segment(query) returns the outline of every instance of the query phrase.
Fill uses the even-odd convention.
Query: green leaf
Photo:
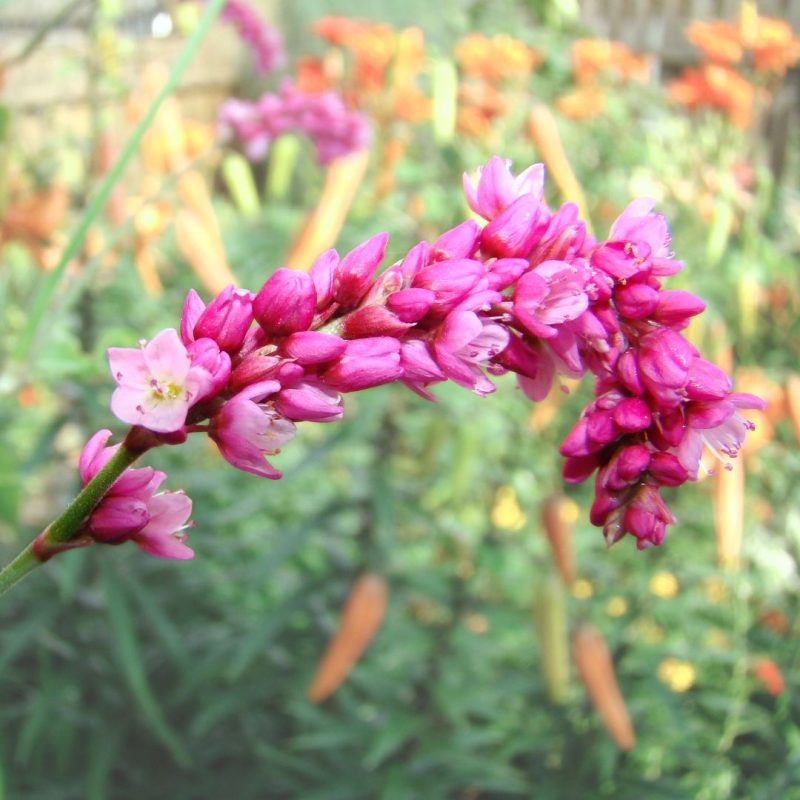
[[[191,759],[184,745],[169,725],[158,702],[149,685],[131,610],[125,597],[118,579],[110,568],[106,567],[103,572],[103,581],[109,627],[116,658],[122,674],[145,722],[153,733],[165,746],[179,765],[186,767],[191,764]]]

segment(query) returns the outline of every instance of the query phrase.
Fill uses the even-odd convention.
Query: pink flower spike
[[[179,430],[184,425],[188,409],[206,393],[211,377],[204,368],[192,366],[189,355],[174,329],[166,329],[138,350],[129,348],[109,348],[108,353],[110,369],[118,385],[112,396],[111,410],[121,421],[134,425],[140,425],[153,431],[167,433]]]
[[[187,560],[194,558],[194,552],[184,543],[188,535],[183,532],[188,526],[187,522],[192,510],[192,500],[182,492],[165,492],[153,496],[148,504],[149,520],[141,530],[130,537],[144,552],[157,557],[178,560]]]

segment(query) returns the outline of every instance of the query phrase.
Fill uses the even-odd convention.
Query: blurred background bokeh
[[[692,341],[769,403],[733,472],[720,469],[670,498],[679,519],[662,547],[638,554],[627,540],[610,550],[588,520],[592,486],[564,487],[558,445],[591,395],[591,386],[571,384],[533,407],[505,376],[490,399],[446,385],[433,405],[398,386],[348,396],[344,423],[306,427],[275,461],[286,476],[276,484],[230,469],[206,441],[153,451],[146,459],[194,498],[193,563],[158,562],[127,546],[63,554],[3,598],[0,614],[0,797],[27,800],[268,799],[687,798],[800,798],[800,493],[800,119],[800,4],[792,0],[392,0],[232,1],[179,77],[179,54],[206,10],[201,0],[0,0],[0,553],[5,563],[62,508],[77,489],[76,458],[89,433],[111,424],[105,347],[131,345],[177,323],[185,292],[195,286],[206,299],[231,281],[255,289],[282,264],[303,268],[330,245],[343,252],[376,231],[390,232],[387,264],[466,217],[460,175],[498,153],[519,169],[544,160],[550,201],[576,200],[601,236],[631,198],[653,196],[670,222],[675,253],[687,266],[670,284],[704,296],[709,310],[688,330]],[[348,625],[351,671],[338,689],[309,688],[329,639]],[[90,202],[166,83],[179,78],[101,209]],[[247,127],[253,102],[267,93],[298,112],[271,129]]]

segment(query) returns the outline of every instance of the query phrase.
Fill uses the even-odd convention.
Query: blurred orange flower
[[[732,69],[715,63],[709,63],[697,68],[686,68],[678,79],[669,84],[668,91],[672,99],[692,110],[706,106],[720,109],[726,113],[735,126],[743,129],[748,127],[752,118],[756,87]]]
[[[647,76],[647,64],[645,58],[635,55],[624,43],[601,39],[579,39],[572,44],[572,59],[575,78],[580,83],[593,81],[602,73],[610,72],[625,80],[644,80]]]
[[[606,105],[605,95],[595,85],[587,84],[576,88],[567,94],[557,99],[555,104],[557,109],[566,116],[575,119],[588,119],[598,116],[604,112]]]
[[[782,693],[785,688],[785,681],[781,671],[774,661],[766,657],[757,659],[753,664],[753,672],[755,676],[762,684],[765,690],[770,694],[776,696]]]
[[[743,48],[738,27],[727,21],[717,20],[706,22],[697,20],[692,22],[685,32],[690,42],[700,49],[705,57],[712,61],[725,64],[731,64],[738,63],[743,58]]]
[[[321,93],[331,88],[332,82],[327,73],[323,59],[318,58],[311,56],[305,56],[298,59],[296,66],[296,84],[299,90],[310,93]]]
[[[542,55],[521,41],[505,34],[500,34],[490,38],[478,33],[472,33],[462,39],[455,48],[456,61],[466,75],[483,78],[490,81],[496,81],[506,78],[526,75],[542,62]]]
[[[787,69],[795,65],[800,59],[800,37],[795,36],[789,24],[782,20],[759,16],[751,44],[753,55],[753,63],[756,70],[760,72],[770,72],[780,76],[785,75]]]

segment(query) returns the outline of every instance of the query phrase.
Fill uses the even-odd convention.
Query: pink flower
[[[584,290],[588,277],[588,271],[581,266],[559,261],[545,261],[532,271],[523,275],[517,282],[514,297],[513,314],[526,330],[534,336],[549,338],[557,334],[557,326],[580,316],[588,308],[588,297]]]
[[[185,544],[187,521],[191,513],[192,501],[182,492],[155,493],[166,477],[165,473],[147,467],[125,469],[82,526],[98,543],[119,544],[131,540],[147,553],[158,557],[183,560],[193,558],[194,552]],[[84,487],[91,480],[120,447],[104,447],[112,432],[101,429],[89,439],[82,452],[79,463],[79,470]]]
[[[211,420],[209,434],[226,460],[238,469],[271,479],[279,479],[282,474],[265,459],[265,455],[273,455],[279,452],[280,448],[295,435],[295,425],[289,420],[284,418],[268,404],[261,401],[281,390],[281,384],[275,380],[267,380],[247,387],[225,403]]]
[[[475,180],[465,173],[463,179],[463,188],[468,204],[473,211],[487,220],[492,220],[521,195],[531,195],[539,201],[543,197],[544,177],[544,164],[534,164],[515,177],[510,172],[510,161],[504,160],[497,156],[492,156],[487,165],[477,168]]]
[[[221,18],[231,23],[236,27],[241,38],[247,43],[256,59],[256,71],[260,74],[264,75],[284,66],[286,60],[282,37],[278,30],[271,26],[261,19],[254,9],[241,0],[227,0],[222,11]]]
[[[434,356],[438,365],[448,378],[480,395],[484,395],[494,392],[496,387],[484,374],[479,365],[497,356],[508,345],[509,335],[506,329],[498,324],[485,323],[472,311],[459,311],[449,315],[437,333],[433,341]]]
[[[270,336],[284,336],[308,329],[314,317],[317,299],[313,281],[309,274],[301,271],[287,268],[280,268],[274,272],[264,284],[253,301],[253,313],[256,320],[263,330]]]
[[[156,432],[175,432],[184,425],[189,408],[204,395],[212,379],[204,368],[192,365],[189,354],[174,329],[165,329],[148,343],[142,341],[140,349],[126,348],[109,348],[108,354],[110,369],[118,385],[112,396],[111,410],[121,421],[134,425],[140,425]]]

